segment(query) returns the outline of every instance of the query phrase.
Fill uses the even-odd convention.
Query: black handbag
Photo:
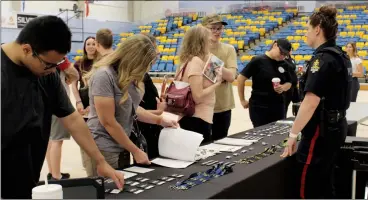
[[[148,154],[148,147],[146,139],[142,133],[141,133],[137,122],[138,118],[138,117],[135,111],[135,108],[132,102],[132,112],[133,122],[133,126],[130,137],[131,141],[139,148],[147,154]]]

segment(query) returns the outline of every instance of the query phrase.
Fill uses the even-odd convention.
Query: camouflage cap
[[[223,21],[222,20],[220,16],[216,14],[210,14],[212,15],[205,16],[202,20],[202,25],[205,26],[212,24],[219,23],[221,23],[223,25],[227,25],[229,24]]]

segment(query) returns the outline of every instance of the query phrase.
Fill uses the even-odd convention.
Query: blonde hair
[[[192,27],[185,33],[179,54],[179,57],[180,63],[184,63],[190,60],[194,57],[197,56],[202,59],[206,57],[209,52],[210,33],[208,29],[202,26],[196,26]]]
[[[107,66],[112,67],[117,66],[118,76],[118,85],[120,90],[124,93],[120,103],[124,103],[128,97],[128,88],[131,83],[135,83],[136,86],[140,86],[146,72],[150,69],[152,64],[156,58],[156,49],[154,45],[148,37],[140,34],[129,37],[126,40],[122,42],[120,46],[113,52],[100,60],[94,64],[90,72],[84,76],[87,82],[89,81],[98,68]]]

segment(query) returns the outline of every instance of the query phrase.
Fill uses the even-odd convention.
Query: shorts
[[[112,168],[117,169],[122,169],[127,167],[130,166],[130,152],[126,151],[120,152],[112,152],[100,151],[101,153],[104,157],[106,161]],[[97,164],[85,151],[81,149],[82,162],[87,174],[87,177],[91,177],[98,176],[97,171]]]
[[[53,115],[52,118],[51,131],[50,136],[50,140],[54,141],[63,140],[69,140],[71,136],[70,137],[70,133],[66,130],[61,122],[57,117]]]

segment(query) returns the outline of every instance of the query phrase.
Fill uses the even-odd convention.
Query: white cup
[[[57,184],[50,184],[48,185],[41,185],[33,188],[32,191],[32,199],[63,199],[63,193],[62,186]]]
[[[272,82],[274,88],[280,85],[281,80],[278,78],[274,78],[273,77]]]

